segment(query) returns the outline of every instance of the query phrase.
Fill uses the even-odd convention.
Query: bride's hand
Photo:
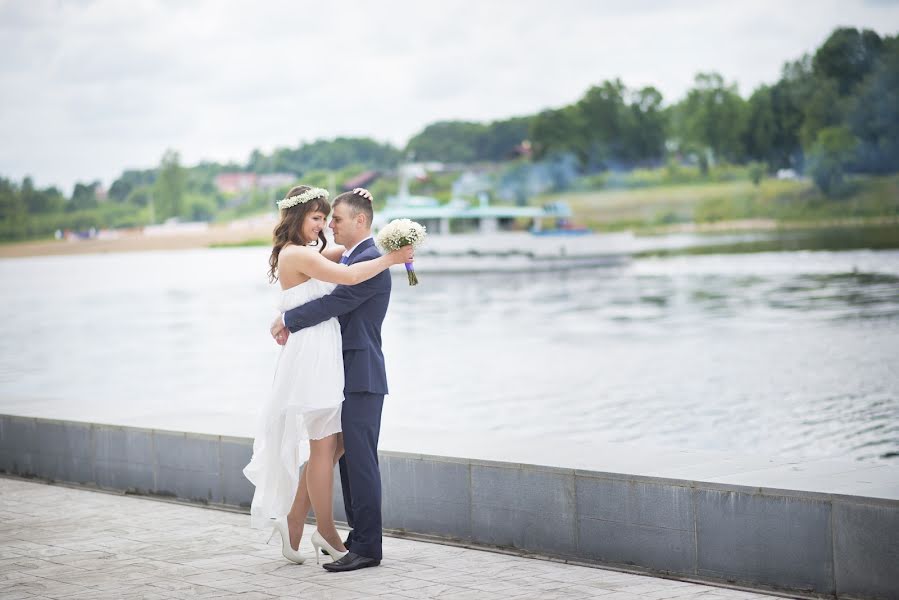
[[[290,334],[289,330],[284,325],[281,316],[278,316],[272,324],[270,328],[270,332],[274,340],[280,345],[285,345]]]
[[[397,250],[393,251],[388,254],[392,264],[404,264],[413,262],[414,258],[414,247],[411,245],[407,245]]]

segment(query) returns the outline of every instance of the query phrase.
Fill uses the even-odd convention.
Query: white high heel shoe
[[[271,520],[272,529],[272,533],[269,539],[269,542],[276,532],[280,533],[282,544],[282,555],[287,559],[297,564],[303,564],[304,559],[298,551],[291,548],[290,543],[289,529],[287,524],[286,517]]]
[[[338,560],[347,554],[349,551],[339,551],[332,547],[320,534],[317,530],[311,535],[311,542],[315,550],[316,562],[319,563],[320,550],[322,549],[330,555],[333,560]]]

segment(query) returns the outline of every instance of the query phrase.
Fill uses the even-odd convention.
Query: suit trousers
[[[377,451],[384,395],[361,392],[345,393],[341,416],[345,454],[339,462],[342,489],[347,522],[352,530],[348,539],[351,551],[361,556],[380,560],[382,556],[382,519],[381,508],[382,502],[381,481]]]

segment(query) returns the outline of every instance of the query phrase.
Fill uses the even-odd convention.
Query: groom
[[[387,310],[391,291],[391,274],[386,270],[373,278],[354,286],[339,286],[330,294],[288,311],[272,325],[271,332],[280,345],[286,342],[288,334],[320,323],[337,316],[341,324],[345,378],[344,401],[342,408],[342,427],[345,452],[339,463],[347,523],[352,528],[346,543],[348,554],[336,561],[323,565],[328,571],[349,571],[379,565],[382,557],[381,483],[377,451],[384,394],[388,393],[384,360],[381,345],[381,326]],[[347,248],[340,262],[346,264],[375,259],[380,255],[371,236],[373,213],[370,194],[365,189],[358,189],[335,197],[331,224],[335,242]]]

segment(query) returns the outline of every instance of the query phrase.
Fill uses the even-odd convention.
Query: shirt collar
[[[355,245],[351,248],[345,250],[342,256],[349,258],[356,249],[360,245],[367,240],[372,239],[372,236],[369,236],[361,240]]]

